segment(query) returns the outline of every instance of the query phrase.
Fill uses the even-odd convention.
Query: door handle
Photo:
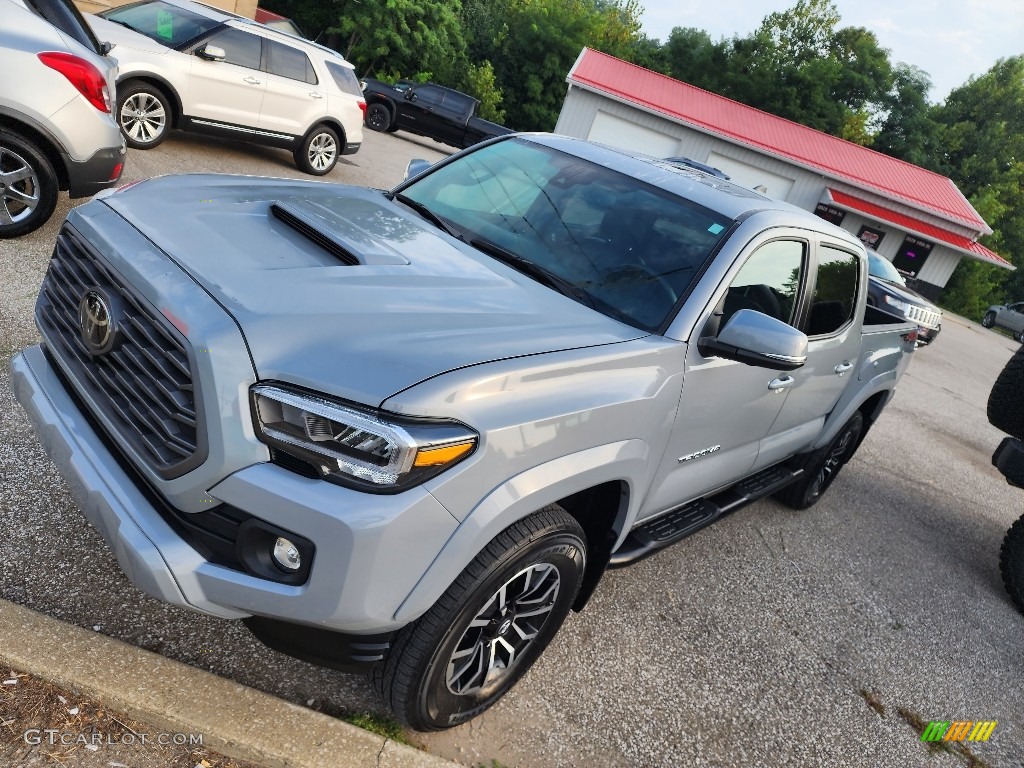
[[[835,373],[842,376],[853,368],[853,363],[849,361],[844,361],[835,367]]]
[[[250,84],[260,84],[260,80],[256,78],[251,76],[247,76],[243,81]]]
[[[310,92],[309,95],[313,98],[318,99],[322,99],[323,97],[321,93],[317,92]]]
[[[780,393],[794,385],[797,381],[792,376],[787,375],[771,380],[768,386],[769,390],[775,391]]]

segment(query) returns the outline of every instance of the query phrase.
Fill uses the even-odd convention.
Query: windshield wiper
[[[594,304],[588,295],[577,286],[543,267],[497,244],[482,238],[469,239],[469,244],[479,250],[556,291],[590,307],[594,309]]]
[[[465,239],[445,220],[425,206],[421,203],[409,197],[402,193],[395,193],[392,197],[418,213],[447,234],[461,240]]]

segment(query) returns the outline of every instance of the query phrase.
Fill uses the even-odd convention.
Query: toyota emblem
[[[107,298],[99,290],[91,289],[84,293],[79,304],[79,321],[82,338],[91,354],[100,355],[110,351],[114,337],[113,316],[112,308]]]

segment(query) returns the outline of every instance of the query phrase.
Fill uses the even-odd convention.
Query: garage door
[[[679,139],[598,110],[587,138],[592,141],[624,149],[639,151],[655,157],[666,157],[678,154]]]

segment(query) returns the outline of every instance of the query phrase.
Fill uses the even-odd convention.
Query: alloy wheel
[[[132,140],[141,144],[147,144],[156,141],[162,134],[166,127],[167,115],[160,101],[150,93],[140,92],[133,94],[126,98],[120,109],[120,123],[126,135]]]
[[[37,173],[22,156],[8,149],[0,147],[0,225],[7,225],[22,222],[33,214],[40,201],[40,183]]]
[[[550,563],[540,562],[523,569],[502,585],[483,605],[469,625],[449,659],[446,680],[448,690],[455,695],[472,695],[487,687],[498,685],[511,674],[518,661],[543,628],[557,599],[560,586],[559,570]]]
[[[318,171],[324,171],[330,168],[335,161],[337,150],[337,145],[334,139],[326,133],[321,133],[314,137],[309,145],[308,154],[309,164]]]

